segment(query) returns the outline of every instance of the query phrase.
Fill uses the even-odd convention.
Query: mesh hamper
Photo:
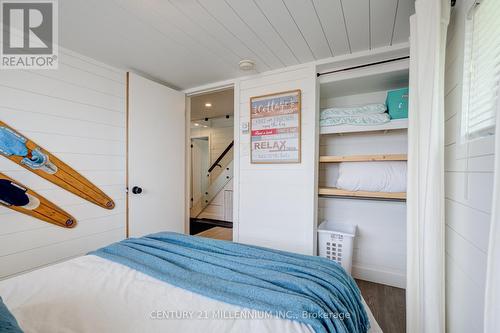
[[[352,225],[323,221],[318,228],[318,238],[319,256],[333,260],[339,263],[349,274],[351,273],[353,249],[353,243],[356,232],[356,225]]]

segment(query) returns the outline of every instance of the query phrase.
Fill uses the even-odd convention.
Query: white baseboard
[[[353,263],[352,270],[352,276],[357,279],[383,284],[400,288],[406,289],[406,272],[403,272],[395,270],[391,270],[386,268],[374,267]]]

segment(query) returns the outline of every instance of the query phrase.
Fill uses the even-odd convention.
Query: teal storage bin
[[[386,103],[391,120],[392,119],[397,119],[408,118],[408,100],[409,88],[403,88],[401,89],[393,90],[388,92],[387,95]]]

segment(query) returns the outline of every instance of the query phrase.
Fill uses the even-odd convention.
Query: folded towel
[[[370,104],[358,106],[348,107],[336,107],[328,108],[321,110],[320,120],[327,119],[331,117],[342,116],[366,115],[369,114],[380,114],[385,113],[387,110],[386,104],[378,103],[376,104]]]
[[[227,303],[269,313],[279,317],[309,324],[316,333],[366,333],[369,327],[369,321],[362,302],[359,290],[354,281],[342,268],[338,263],[324,258],[297,254],[254,246],[173,233],[165,232],[138,238],[130,238],[90,253],[132,268],[170,284]]]
[[[376,125],[386,123],[390,121],[390,116],[386,113],[381,113],[379,114],[365,114],[361,115],[341,116],[332,116],[326,119],[320,120],[320,126],[324,127],[324,126],[347,125],[361,125],[359,126],[368,125]]]

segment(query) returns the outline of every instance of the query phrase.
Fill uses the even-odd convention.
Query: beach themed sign
[[[250,98],[250,123],[251,163],[300,163],[301,159],[300,137],[301,131],[301,90],[294,90],[260,96]]]

